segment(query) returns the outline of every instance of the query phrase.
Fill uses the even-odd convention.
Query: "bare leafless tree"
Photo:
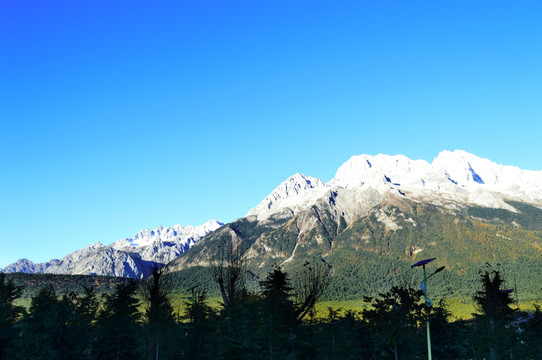
[[[219,248],[214,259],[211,259],[211,266],[210,268],[213,279],[218,284],[225,308],[229,308],[234,301],[240,290],[244,288],[246,277],[246,263],[239,249],[234,247],[231,241],[225,241]]]
[[[316,261],[306,261],[301,272],[293,276],[293,281],[294,287],[296,308],[295,313],[295,317],[297,321],[301,321],[314,307],[316,303],[321,297],[329,286],[331,282],[331,276],[332,270],[327,264]]]

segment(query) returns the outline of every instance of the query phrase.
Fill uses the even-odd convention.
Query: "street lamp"
[[[412,265],[411,268],[422,266],[423,270],[424,277],[424,281],[422,282],[421,289],[424,295],[425,301],[428,308],[432,306],[431,301],[428,296],[427,281],[430,277],[444,270],[445,266],[440,267],[431,274],[427,276],[425,265],[431,262],[437,258],[431,258],[429,259],[422,260]],[[429,316],[429,312],[427,312],[426,322],[427,336],[427,341],[428,359],[430,360],[432,359],[431,346],[430,335]]]

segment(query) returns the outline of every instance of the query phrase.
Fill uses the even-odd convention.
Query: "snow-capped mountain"
[[[188,271],[192,279],[198,273],[205,277],[204,268],[223,255],[224,248],[239,249],[251,273],[262,277],[277,264],[293,275],[306,263],[319,264],[326,267],[334,277],[332,284],[334,296],[357,298],[365,294],[378,294],[393,282],[406,281],[412,276],[411,265],[422,259],[435,258],[447,269],[441,288],[450,293],[462,292],[463,296],[470,296],[467,284],[478,282],[478,270],[489,264],[504,264],[508,270],[517,274],[524,289],[530,285],[527,279],[538,278],[542,267],[542,222],[542,171],[525,171],[512,166],[503,166],[460,150],[442,152],[431,162],[409,159],[405,156],[365,155],[354,156],[338,168],[334,178],[327,182],[297,173],[283,182],[245,216],[205,236],[189,251],[167,264],[171,271]],[[187,288],[197,283],[185,283]]]
[[[402,155],[391,156],[379,154],[375,156],[367,155],[353,156],[337,170],[335,177],[326,183],[318,179],[299,174],[294,175],[281,184],[262,202],[248,212],[247,216],[254,216],[260,221],[272,215],[283,213],[297,213],[312,205],[328,191],[339,188],[364,190],[373,189],[381,194],[392,193],[408,198],[432,202],[452,201],[495,208],[512,209],[504,200],[516,200],[542,206],[542,171],[534,171],[522,170],[516,167],[500,165],[489,160],[480,158],[461,150],[441,152],[431,163],[423,160],[412,160]]]
[[[336,246],[335,239],[365,237],[364,245],[355,245],[357,251],[367,244],[379,244],[383,241],[374,234],[373,227],[383,226],[383,235],[411,226],[415,227],[424,222],[424,216],[416,213],[415,206],[433,206],[444,214],[448,211],[469,222],[469,209],[477,207],[505,210],[509,220],[520,214],[517,203],[529,204],[531,212],[541,211],[542,205],[542,171],[530,171],[511,166],[504,166],[460,150],[442,152],[430,163],[423,160],[412,160],[402,155],[360,155],[352,157],[338,168],[334,178],[327,182],[300,174],[295,174],[282,183],[244,217],[226,225],[214,220],[199,226],[177,226],[142,230],[133,237],[116,241],[107,246],[97,243],[67,255],[61,259],[38,265],[23,259],[3,269],[4,272],[25,272],[73,274],[90,274],[141,277],[148,276],[155,264],[171,264],[171,269],[182,269],[196,265],[206,266],[221,242],[229,238],[234,242],[245,242],[246,257],[258,262],[262,268],[279,260],[287,263],[303,257],[303,253],[320,253],[322,257],[330,256]],[[422,250],[422,244],[409,245],[403,252],[411,256]],[[194,245],[199,249],[187,252]]]
[[[114,242],[107,246],[97,242],[82,249],[72,252],[59,260],[54,259],[46,263],[35,264],[26,259],[22,259],[4,268],[2,272],[50,273],[61,274],[78,274],[101,275],[140,278],[148,276],[156,264],[163,265],[168,263],[194,245],[201,237],[223,225],[220,221],[210,220],[199,226],[188,226],[176,225],[172,227],[165,227],[161,226],[152,230],[146,229],[141,230],[132,238],[125,238]]]
[[[215,230],[224,224],[215,220],[211,220],[203,224],[195,227],[190,225],[186,226],[178,225],[171,227],[165,227],[161,226],[152,230],[144,229],[140,231],[132,238],[127,238],[114,242],[108,246],[114,249],[127,252],[138,253],[143,260],[166,264],[189,249],[199,239],[208,233]]]
[[[300,174],[295,174],[282,183],[256,207],[250,210],[247,216],[255,216],[262,219],[269,215],[278,213],[282,210],[293,213],[294,211],[302,209],[309,205],[330,188],[330,186],[324,183],[322,180]]]

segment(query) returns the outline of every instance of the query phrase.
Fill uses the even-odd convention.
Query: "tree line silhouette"
[[[131,282],[118,284],[112,293],[101,296],[88,286],[79,296],[72,292],[59,296],[51,286],[42,288],[32,299],[28,309],[15,305],[23,290],[0,272],[0,359],[270,359],[410,359],[426,357],[425,318],[430,317],[434,359],[542,359],[542,313],[539,307],[530,314],[522,314],[515,308],[511,292],[503,288],[503,280],[499,271],[489,270],[481,272],[479,291],[472,295],[478,311],[471,320],[453,320],[443,301],[432,307],[427,308],[420,290],[395,285],[388,291],[372,298],[366,297],[366,307],[360,312],[329,308],[325,316],[316,316],[314,306],[328,285],[330,279],[324,268],[306,262],[303,272],[293,278],[277,265],[259,282],[261,291],[248,291],[242,283],[246,272],[238,258],[226,256],[213,264],[211,274],[223,297],[222,305],[218,308],[210,306],[205,291],[191,288],[182,313],[177,313],[172,305],[172,290],[163,269],[156,269],[151,277],[141,285]]]

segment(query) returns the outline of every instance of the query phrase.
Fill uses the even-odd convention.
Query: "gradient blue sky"
[[[542,170],[542,1],[169,1],[32,1],[4,0],[0,2],[0,268],[23,257],[39,262],[59,257],[99,240],[105,244],[133,235],[143,227],[200,224],[213,217],[227,223],[245,215],[289,175],[299,172],[329,181],[339,166],[353,155],[387,153],[431,161],[442,150],[463,149],[496,162],[532,170]]]

